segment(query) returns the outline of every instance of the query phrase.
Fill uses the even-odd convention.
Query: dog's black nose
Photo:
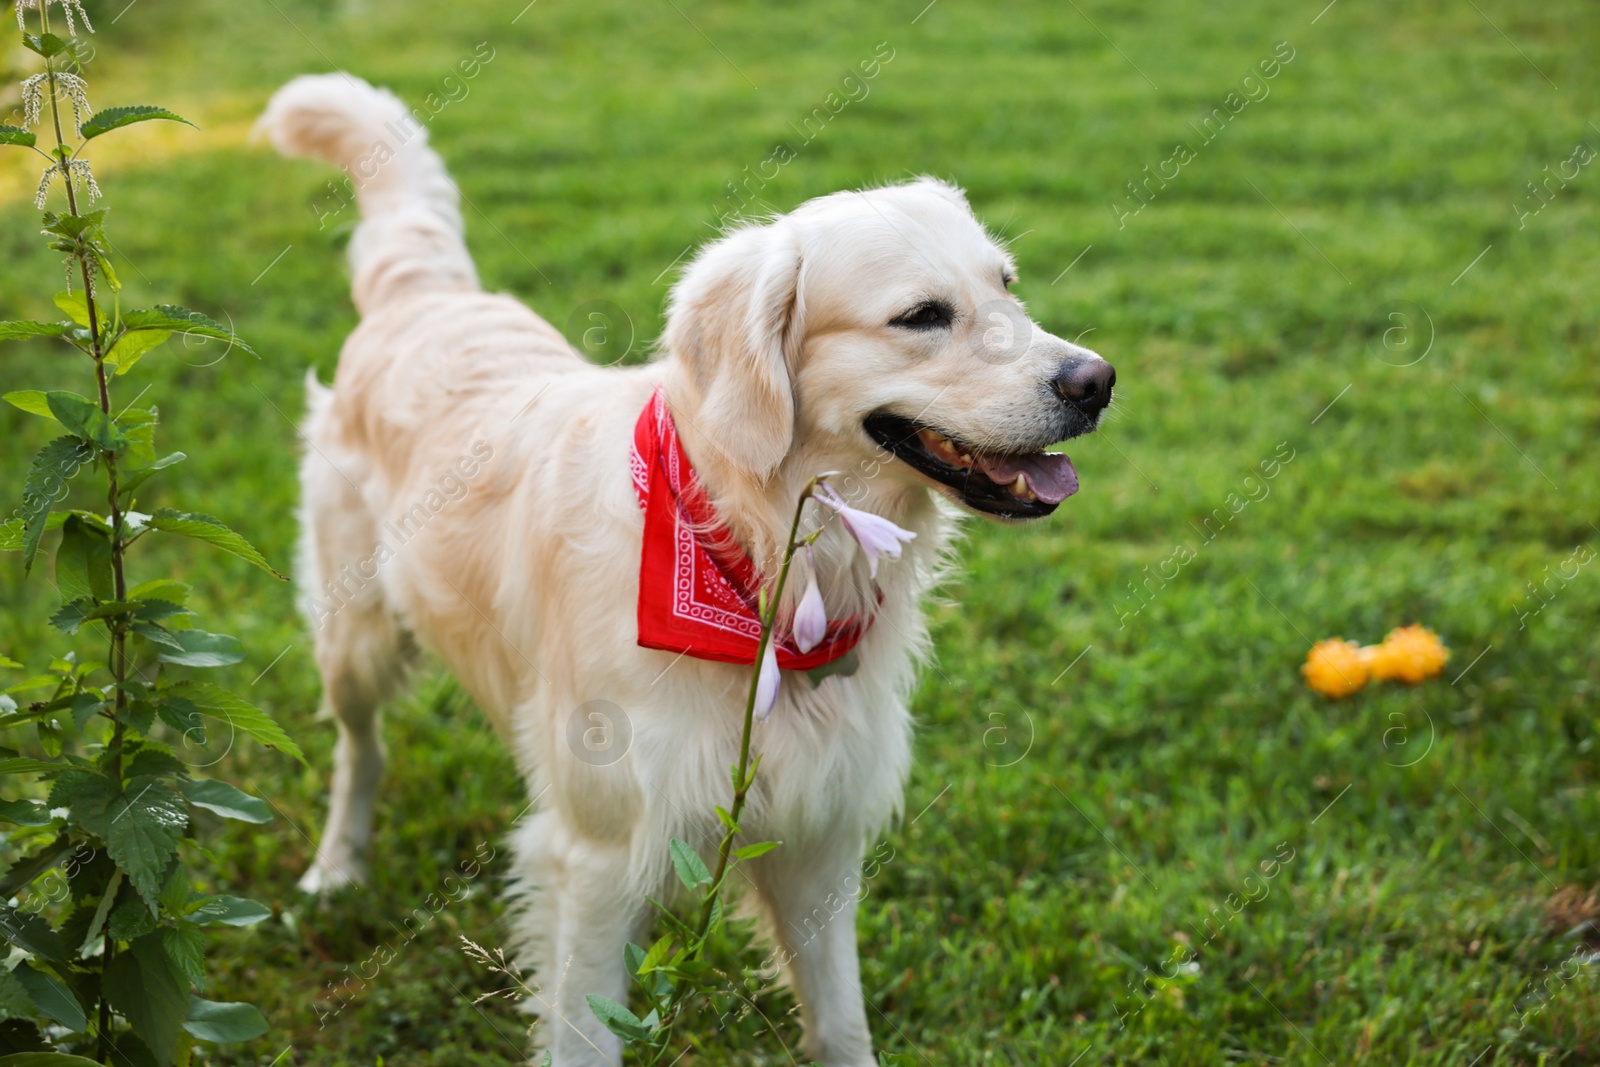
[[[1113,366],[1103,359],[1071,361],[1064,365],[1052,383],[1052,387],[1065,402],[1090,417],[1097,415],[1110,403],[1116,376]]]

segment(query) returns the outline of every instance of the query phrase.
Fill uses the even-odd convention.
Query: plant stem
[[[127,654],[125,622],[120,616],[106,619],[110,640],[115,709],[110,746],[113,777],[120,787],[126,701]],[[91,355],[95,365],[98,405],[108,419],[112,415],[100,324],[94,295],[93,269],[80,241],[79,249],[74,254],[83,283]],[[102,450],[101,456],[106,470],[109,520],[112,531],[111,560],[114,599],[120,603],[127,597],[123,554],[124,545],[116,454],[110,450]],[[69,214],[80,218],[71,170],[66,168],[67,156],[61,120],[55,64],[47,59],[46,66],[57,164],[61,166]],[[104,1064],[111,1064],[111,1009],[102,993],[99,997],[96,1028],[97,1056]],[[102,966],[109,966],[115,952],[115,943],[108,929],[103,939]],[[48,32],[47,0],[40,4],[42,32]]]
[[[773,636],[775,620],[797,545],[796,538],[805,503],[813,494],[821,475],[809,482],[797,500],[778,576],[768,603],[766,616],[763,620],[744,712],[739,761],[734,784],[735,791],[729,819],[734,828],[738,826],[755,773],[750,767],[750,752],[755,708],[764,658]],[[733,840],[737,831],[731,827],[726,829],[719,845],[717,864],[703,902],[694,940],[689,946],[688,960],[698,959],[702,954],[716,904],[729,869]],[[661,1039],[651,1060],[652,1064],[660,1062],[681,1009],[684,996],[680,985],[675,987],[663,1014],[659,1031]]]
[[[81,247],[73,253],[83,282],[92,358],[95,364],[98,403],[101,410],[109,417],[111,410],[102,335],[93,289],[93,270],[89,257]],[[112,450],[102,450],[101,457],[107,473],[109,521],[112,528],[112,551],[111,560],[115,600],[125,600],[126,586],[123,558],[124,541],[116,456]],[[119,713],[125,710],[126,696],[123,686],[127,675],[126,630],[119,616],[107,621],[111,634],[113,678],[116,684],[115,705]],[[59,161],[65,162],[65,144],[57,93],[56,71],[53,61],[47,61],[47,72],[50,91],[52,121]],[[80,217],[71,174],[69,170],[62,174],[70,216]],[[113,768],[120,776],[122,725],[120,713],[114,726],[113,743]]]
[[[755,775],[747,773],[753,727],[754,711],[763,660],[772,638],[776,615],[796,548],[795,540],[805,501],[811,497],[814,480],[801,495],[797,503],[777,581],[769,603],[767,616],[763,623],[744,716],[739,765],[733,805],[730,810],[731,820],[736,826]],[[703,910],[697,933],[700,939],[704,939],[711,916],[711,906],[720,890],[728,868],[734,830],[727,829],[719,846],[718,862]]]

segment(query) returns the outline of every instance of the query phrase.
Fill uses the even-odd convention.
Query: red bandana
[[[644,516],[638,609],[638,645],[648,648],[688,654],[698,658],[745,665],[754,664],[759,641],[758,592],[763,583],[761,574],[717,513],[695,475],[658,386],[637,422],[630,457],[632,477]],[[774,637],[781,670],[809,670],[831,663],[852,651],[871,622],[869,616],[829,622],[824,638],[808,654],[797,651],[787,625],[780,622]]]

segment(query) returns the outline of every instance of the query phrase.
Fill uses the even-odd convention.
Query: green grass
[[[234,322],[264,358],[169,352],[143,364],[169,445],[191,455],[148,503],[178,502],[224,517],[285,563],[293,546],[295,431],[306,367],[328,374],[353,319],[335,237],[309,210],[331,173],[245,143],[247,127],[273,88],[298,72],[343,66],[419,102],[483,41],[496,55],[431,128],[468,199],[469,238],[488,286],[515,292],[560,327],[584,301],[613,300],[653,339],[674,259],[709,236],[725,183],[754,168],[882,40],[895,58],[761,193],[777,211],[824,192],[928,171],[963,184],[983,218],[1012,238],[1031,311],[1055,332],[1084,338],[1118,365],[1120,408],[1102,432],[1071,447],[1084,488],[1053,520],[1019,529],[973,525],[948,603],[933,609],[938,656],[916,696],[918,763],[859,926],[874,1038],[918,1064],[1410,1064],[1600,1063],[1600,996],[1592,972],[1541,1002],[1534,988],[1583,941],[1556,891],[1600,882],[1595,696],[1600,680],[1600,569],[1587,565],[1534,617],[1532,591],[1581,545],[1600,550],[1600,317],[1594,298],[1599,169],[1591,165],[1522,229],[1512,205],[1581,140],[1600,146],[1594,102],[1600,21],[1587,4],[1430,3],[1320,4],[1057,3],[896,5],[537,3],[413,3],[196,0],[183,6],[96,4],[102,56],[90,67],[95,104],[158,102],[196,117],[203,130],[131,130],[96,155],[131,296],[180,302]],[[393,711],[374,886],[317,909],[294,892],[322,814],[332,728],[313,719],[318,687],[289,590],[230,560],[186,552],[146,557],[195,583],[204,614],[254,650],[230,681],[280,717],[308,749],[312,770],[242,743],[226,765],[284,812],[270,828],[206,825],[211,880],[275,904],[276,920],[210,938],[214,997],[254,999],[276,1024],[259,1042],[207,1054],[220,1063],[356,1064],[487,1065],[516,1059],[523,1021],[505,1002],[469,1003],[494,985],[455,950],[457,933],[496,943],[501,859],[411,941],[396,927],[482,845],[493,847],[526,802],[510,763],[477,712],[437,668]],[[1454,652],[1443,679],[1328,703],[1303,688],[1296,669],[1312,639],[1335,635],[1370,641],[1411,620],[1438,630]],[[10,159],[0,171],[0,305],[9,317],[45,313],[62,272],[37,239],[30,168]],[[0,650],[42,665],[53,593],[11,560],[0,567]],[[776,1037],[748,1019],[726,1035],[702,1025],[683,1064],[789,1063]],[[1296,55],[1211,145],[1190,129],[1285,39]],[[0,349],[5,388],[81,387],[85,370],[43,345]],[[1110,204],[1185,139],[1197,156],[1123,229]],[[1261,900],[1200,932],[1279,844],[1294,851]],[[40,427],[5,409],[3,473],[14,498]],[[394,957],[336,1016],[327,987],[386,947]],[[1183,942],[1199,967],[1144,998],[1132,992]],[[1409,349],[1384,347],[1398,302],[1419,306]],[[792,1001],[770,991],[760,1005],[793,1046]],[[1249,488],[1258,496],[1208,540],[1201,524]],[[1182,545],[1195,555],[1171,579],[1132,593]],[[1246,482],[1283,442],[1295,457],[1268,483]]]

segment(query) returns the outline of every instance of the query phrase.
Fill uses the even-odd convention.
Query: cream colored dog
[[[328,823],[303,888],[318,892],[362,879],[383,757],[377,710],[397,690],[414,642],[443,658],[505,738],[538,808],[514,832],[519,899],[515,936],[541,987],[542,1034],[559,1067],[621,1062],[620,1044],[585,1007],[590,992],[627,1000],[624,942],[642,939],[651,895],[671,882],[668,839],[679,836],[711,854],[719,831],[712,807],[727,804],[751,668],[645,649],[635,641],[642,520],[628,465],[635,422],[659,385],[699,480],[727,525],[771,580],[801,488],[825,470],[842,496],[918,535],[874,580],[840,521],[825,522],[814,555],[829,618],[871,614],[855,671],[812,683],[786,672],[776,707],[754,736],[763,761],[744,821],[745,839],[782,841],[781,848],[738,868],[801,1006],[806,1055],[831,1067],[874,1063],[858,972],[853,918],[864,845],[899,813],[911,756],[908,698],[927,639],[920,601],[937,576],[958,508],[1016,520],[1046,515],[1077,486],[1070,462],[1042,449],[1095,428],[1115,377],[1101,357],[1034,327],[1008,292],[1013,261],[975,219],[960,189],[932,179],[811,200],[786,216],[736,229],[705,247],[673,289],[660,358],[642,366],[597,369],[517,299],[482,292],[464,242],[455,186],[398,99],[345,75],[302,76],[277,92],[261,122],[281,151],[336,162],[352,171],[363,218],[348,252],[361,323],[345,344],[331,391],[311,382],[305,437],[301,579],[326,697],[339,731]],[[593,727],[623,731],[631,740],[612,755],[597,756],[586,735]],[[808,529],[837,517],[817,507]]]

